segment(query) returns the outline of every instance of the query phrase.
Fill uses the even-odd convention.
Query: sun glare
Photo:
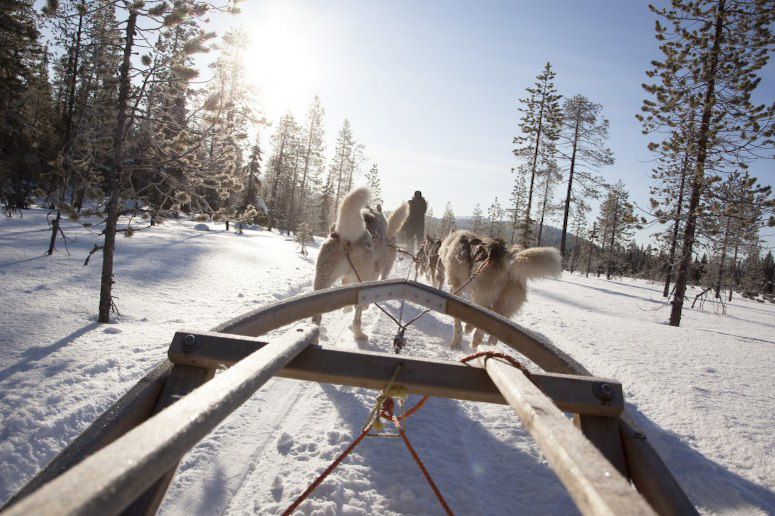
[[[308,104],[315,93],[314,89],[317,75],[317,64],[314,58],[314,48],[312,44],[311,29],[301,14],[280,5],[275,9],[262,15],[258,23],[248,28],[251,44],[245,58],[246,71],[249,79],[259,90],[260,100],[266,114],[273,119],[290,109],[295,111]]]

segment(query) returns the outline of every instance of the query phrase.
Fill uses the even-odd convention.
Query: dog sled
[[[390,381],[412,394],[508,405],[514,410],[583,514],[697,514],[695,508],[626,409],[620,382],[593,376],[570,356],[511,321],[466,300],[421,283],[402,280],[384,280],[320,290],[269,305],[226,322],[210,331],[179,331],[173,337],[166,361],[150,372],[20,490],[5,506],[2,515],[55,514],[155,514],[184,454],[274,376],[382,391]],[[318,327],[303,320],[350,305],[377,303],[389,300],[404,300],[459,319],[493,336],[543,370],[535,373],[498,359],[489,346],[479,346],[479,357],[467,364],[402,355],[345,350],[318,345]],[[267,342],[260,336],[289,325],[282,335]],[[214,377],[215,369],[228,368]]]

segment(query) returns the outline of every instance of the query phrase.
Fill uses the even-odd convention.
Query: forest
[[[137,2],[122,0],[49,0],[43,6],[24,0],[0,0],[0,202],[6,217],[22,217],[31,206],[48,208],[49,255],[67,248],[68,236],[60,221],[74,221],[93,232],[96,242],[84,262],[101,260],[100,322],[108,322],[115,304],[111,296],[116,239],[179,218],[221,221],[236,234],[256,225],[291,236],[303,244],[328,233],[342,198],[355,184],[368,184],[380,203],[381,167],[371,162],[350,121],[344,118],[332,149],[326,149],[323,101],[314,96],[301,120],[289,112],[276,120],[267,120],[260,108],[260,95],[245,79],[245,49],[250,36],[243,28],[217,34],[211,30],[211,15],[236,16],[239,5],[186,0]],[[667,8],[652,7],[659,50],[651,63],[645,63],[644,101],[637,117],[650,142],[650,204],[642,207],[631,201],[627,185],[616,177],[614,153],[609,148],[609,123],[600,100],[555,88],[556,71],[548,61],[522,96],[515,90],[514,123],[512,180],[514,188],[459,218],[451,202],[439,217],[428,211],[425,231],[441,239],[458,226],[524,246],[558,245],[568,272],[643,278],[664,284],[664,297],[671,299],[670,325],[679,326],[683,304],[711,298],[730,301],[735,294],[775,303],[775,263],[766,232],[775,226],[775,201],[766,178],[753,177],[748,171],[751,161],[773,159],[775,104],[752,100],[772,50],[775,9],[771,1],[676,0]],[[559,242],[549,238],[554,220],[559,221]],[[687,295],[688,286],[701,287],[697,297]]]

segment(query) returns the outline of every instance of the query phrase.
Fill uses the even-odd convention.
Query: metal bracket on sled
[[[379,286],[362,289],[358,293],[358,304],[369,304],[387,300],[402,299],[415,303],[440,313],[446,313],[447,300],[443,297],[433,293],[427,292],[409,285],[404,284],[402,285],[395,285]]]

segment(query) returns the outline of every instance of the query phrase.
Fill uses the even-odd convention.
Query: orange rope
[[[459,360],[464,364],[474,359],[482,357],[486,359],[493,358],[499,358],[504,360],[524,373],[526,377],[531,378],[531,374],[529,370],[513,357],[504,353],[491,351],[482,351],[467,356]]]
[[[410,442],[400,422],[410,417],[422,408],[429,397],[425,395],[414,407],[400,416],[394,414],[395,403],[391,397],[384,400],[379,416],[393,423],[406,446],[410,454],[417,464],[446,513],[451,516],[454,514],[416,451]],[[310,485],[283,513],[283,516],[288,516],[294,512],[337,467],[363,440],[370,432],[377,418],[366,425],[362,432]]]

